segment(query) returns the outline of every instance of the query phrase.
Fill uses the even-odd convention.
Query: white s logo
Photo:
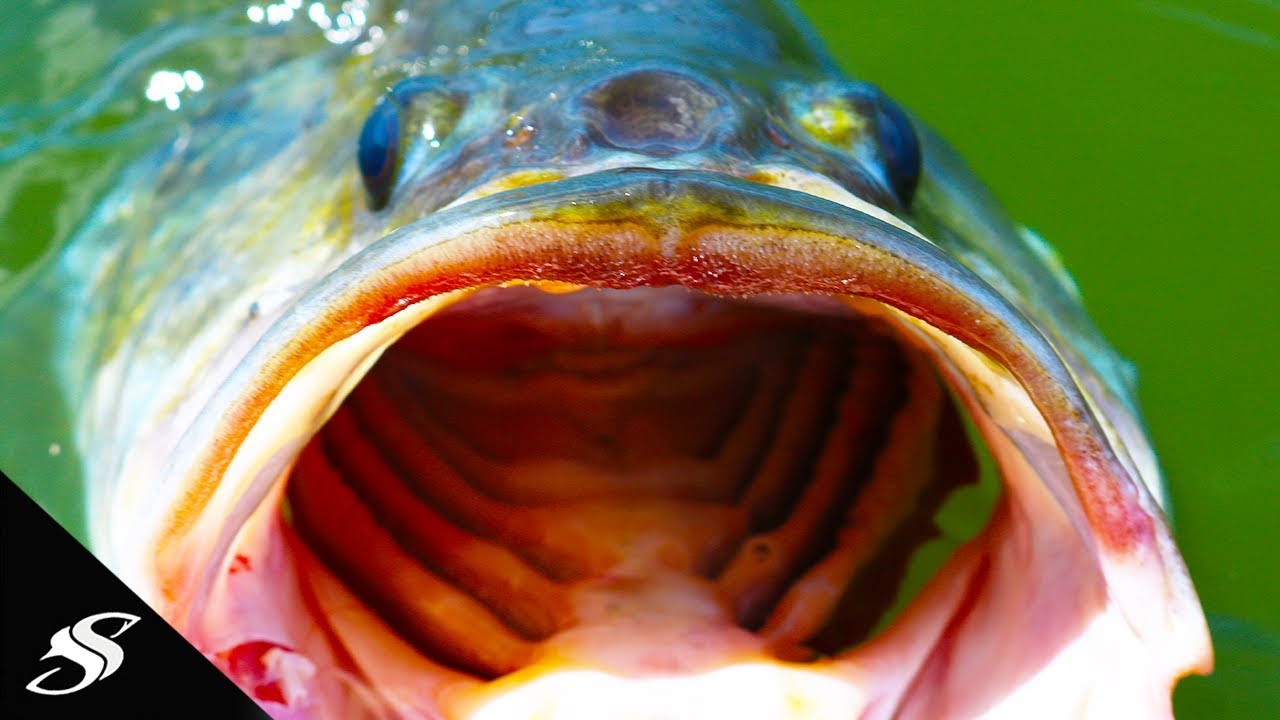
[[[72,626],[59,629],[50,640],[50,649],[40,660],[56,657],[65,658],[79,665],[84,673],[77,685],[64,689],[49,689],[41,686],[43,681],[64,668],[56,667],[35,678],[25,688],[32,692],[45,695],[64,695],[79,691],[96,681],[106,678],[115,672],[123,664],[124,654],[122,648],[112,640],[139,621],[139,616],[117,612],[105,612],[86,617]],[[109,618],[124,620],[123,625],[110,636],[103,636],[93,630],[94,623]]]

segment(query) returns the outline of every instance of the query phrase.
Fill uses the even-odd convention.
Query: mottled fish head
[[[94,547],[202,651],[277,717],[736,717],[785,718],[1168,717],[1173,682],[1210,664],[1202,612],[1165,520],[1159,469],[1134,407],[1128,368],[1097,335],[1051,249],[1009,221],[946,145],[874,85],[844,78],[785,7],[654,2],[637,5],[502,3],[472,11],[442,6],[389,18],[371,52],[302,59],[240,89],[143,169],[71,248],[63,267],[88,279],[69,334],[79,350],[64,373],[85,392],[76,427],[90,485]]]

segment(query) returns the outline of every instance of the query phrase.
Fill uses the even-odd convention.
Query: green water
[[[1215,631],[1219,671],[1212,679],[1189,679],[1176,694],[1180,718],[1280,717],[1280,418],[1280,305],[1274,293],[1280,269],[1280,197],[1277,180],[1280,155],[1280,4],[1275,0],[1079,2],[811,2],[800,3],[846,68],[880,84],[953,141],[1015,215],[1058,247],[1084,292],[1089,309],[1106,336],[1140,369],[1142,405],[1171,487],[1179,541]],[[177,14],[220,5],[196,0],[149,3],[20,0],[0,6],[0,106],[51,101],[98,78],[124,40]],[[0,164],[0,277],[27,265],[83,215],[143,135],[99,147],[80,141]],[[171,66],[159,63],[136,72],[137,92],[111,104],[82,132],[102,132],[136,117],[163,115],[165,110],[141,97],[148,71]],[[0,149],[50,120],[0,116]],[[230,52],[192,59],[213,78],[236,61]]]
[[[1280,717],[1280,326],[1280,178],[1280,3],[1255,0],[1212,2],[969,2],[864,3],[801,2],[844,65],[881,84],[951,140],[1013,213],[1056,245],[1080,285],[1091,314],[1111,342],[1140,368],[1140,401],[1170,485],[1178,540],[1211,621],[1220,668],[1215,678],[1187,680],[1178,692],[1179,718]]]

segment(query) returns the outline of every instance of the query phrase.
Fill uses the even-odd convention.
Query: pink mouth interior
[[[904,579],[917,552],[940,533],[935,518],[950,496],[978,480],[978,467],[960,409],[935,361],[882,320],[858,315],[831,298],[770,295],[736,301],[672,287],[549,293],[531,286],[486,289],[428,318],[391,347],[299,454],[288,475],[237,538],[200,635],[229,674],[279,717],[348,716],[357,707],[411,716],[464,715],[496,696],[563,669],[590,669],[619,679],[698,678],[722,669],[758,663],[810,673],[849,688],[848,711],[866,717],[960,717],[981,713],[1026,686],[1105,609],[1107,598],[1098,568],[1060,507],[1042,486],[1009,483],[982,530],[953,552],[914,599]]]

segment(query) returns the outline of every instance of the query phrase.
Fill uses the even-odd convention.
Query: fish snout
[[[613,148],[657,156],[666,156],[700,149],[712,141],[716,130],[732,117],[728,98],[708,81],[686,71],[640,69],[609,77],[587,89],[579,100],[591,136],[597,142]]]

